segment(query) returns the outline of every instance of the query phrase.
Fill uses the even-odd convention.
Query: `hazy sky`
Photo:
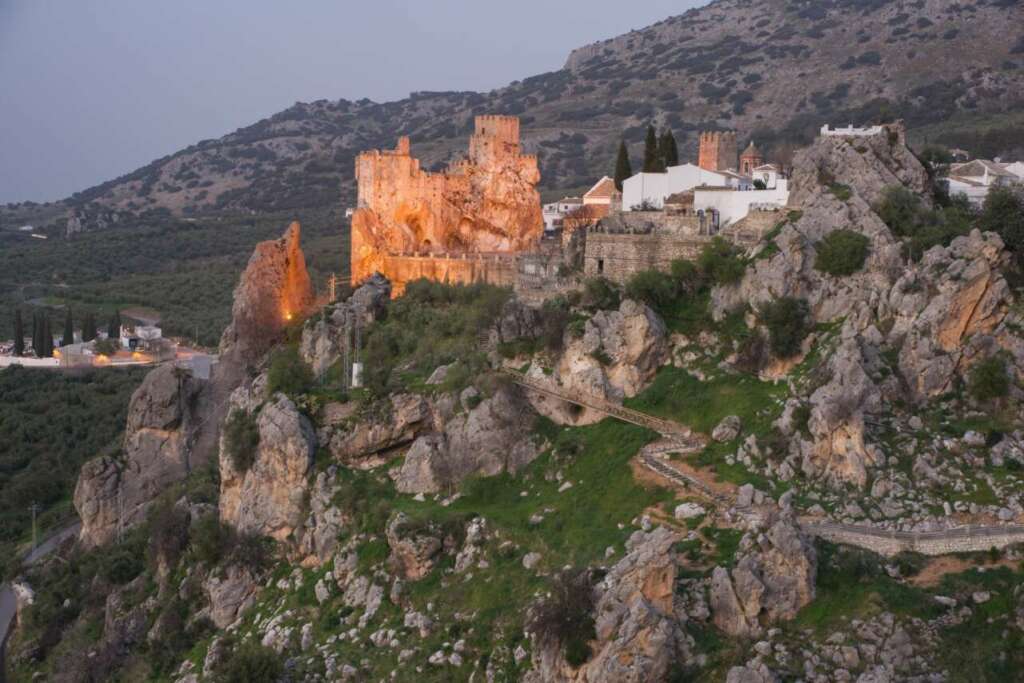
[[[645,26],[704,3],[698,0],[650,0],[640,3],[581,0],[406,0],[178,0],[0,0],[0,202],[57,199],[117,176],[202,139],[218,137],[301,101],[367,97],[379,101],[399,99],[416,90],[489,90],[524,77],[561,68],[570,49]]]

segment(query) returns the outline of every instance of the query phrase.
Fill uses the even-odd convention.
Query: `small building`
[[[823,137],[861,137],[877,135],[884,131],[884,127],[879,125],[868,127],[855,127],[851,124],[844,128],[837,128],[833,129],[827,124],[820,129],[820,135]]]
[[[627,212],[641,210],[659,210],[663,207],[665,199],[671,195],[703,186],[714,187],[726,187],[738,185],[738,180],[732,175],[716,171],[710,171],[690,163],[668,168],[665,173],[638,173],[624,181],[622,196],[622,210]]]
[[[1011,166],[1024,165],[1019,162],[1015,164],[1003,164],[987,160],[977,159],[965,163],[952,165],[949,170],[948,175],[944,180],[948,194],[952,196],[963,195],[973,204],[978,205],[982,204],[992,187],[1009,186],[1022,182],[1022,177],[1007,167]]]
[[[544,231],[550,233],[562,228],[564,218],[584,205],[583,199],[579,197],[564,197],[556,202],[550,203],[543,206],[542,212],[544,223]]]
[[[593,205],[610,206],[615,196],[618,192],[613,179],[607,176],[603,176],[583,197],[583,205]]]

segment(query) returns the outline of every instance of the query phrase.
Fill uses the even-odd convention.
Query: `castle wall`
[[[654,234],[606,233],[589,231],[586,238],[584,269],[586,277],[603,276],[615,282],[624,284],[636,273],[646,270],[669,271],[673,260],[680,259],[694,260],[711,237],[695,235],[689,236]]]
[[[409,282],[423,278],[434,281],[456,284],[470,284],[479,282],[500,286],[514,286],[516,279],[516,259],[514,255],[506,254],[464,254],[458,255],[390,255],[384,257],[381,273],[391,281],[393,296],[401,295]]]

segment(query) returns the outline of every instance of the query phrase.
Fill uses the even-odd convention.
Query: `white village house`
[[[1024,183],[1024,162],[1016,162],[1007,164],[980,159],[976,159],[965,163],[954,164],[949,168],[948,176],[944,180],[949,196],[965,195],[972,204],[979,205],[983,203],[992,187],[1004,187]]]

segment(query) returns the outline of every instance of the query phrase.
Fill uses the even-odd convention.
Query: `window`
[[[604,272],[604,259],[598,259],[597,268],[598,274],[603,274]]]

